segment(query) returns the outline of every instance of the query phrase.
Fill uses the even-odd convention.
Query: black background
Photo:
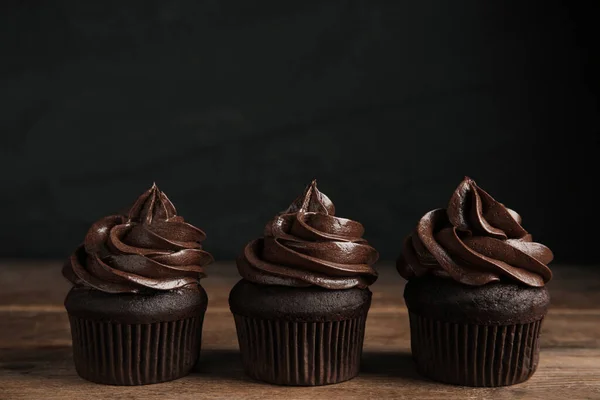
[[[65,257],[80,242],[92,221],[126,207],[155,181],[177,206],[180,215],[207,232],[206,248],[218,259],[232,259],[247,241],[260,235],[267,220],[288,205],[313,177],[337,206],[337,215],[362,221],[371,242],[388,261],[398,256],[401,241],[425,211],[444,206],[463,175],[469,175],[496,198],[522,214],[525,228],[554,250],[558,262],[597,262],[597,200],[598,70],[598,6],[547,2],[426,1],[422,2],[364,1],[343,2],[229,1],[121,1],[85,2],[74,1],[2,2],[0,18],[0,129],[2,141],[0,148],[0,257]]]

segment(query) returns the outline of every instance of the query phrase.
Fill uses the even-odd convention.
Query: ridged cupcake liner
[[[203,316],[188,318],[174,321],[145,324],[123,324],[80,318],[70,315],[74,361],[77,372],[81,377],[93,382],[114,385],[144,385],[172,380],[187,375],[194,366],[198,358],[200,349]]]
[[[253,318],[234,314],[243,365],[246,373],[254,379],[276,384],[285,385],[311,386],[332,384],[351,379],[358,374],[360,365],[365,330],[366,314],[357,318],[338,321],[314,322],[299,322]]]
[[[532,323],[511,325],[480,325],[444,322],[422,317],[414,313],[409,313],[410,321],[412,354],[420,373],[434,380],[457,385],[480,387],[493,387],[511,385],[522,382],[531,377],[537,368],[539,357],[539,336],[543,318]]]

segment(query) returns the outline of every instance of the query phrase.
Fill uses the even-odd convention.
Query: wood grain
[[[201,363],[193,374],[178,381],[142,387],[110,387],[86,382],[77,376],[73,368],[69,325],[62,302],[70,286],[60,275],[60,262],[13,262],[0,263],[0,399],[67,399],[96,398],[129,399],[268,398],[312,399],[317,398],[444,398],[452,399],[489,398],[600,398],[600,275],[594,267],[558,266],[553,267],[555,278],[549,286],[552,296],[552,307],[542,329],[542,349],[540,367],[532,379],[517,386],[490,389],[454,387],[425,380],[417,374],[410,356],[410,341],[407,312],[402,298],[403,282],[391,265],[379,266],[381,278],[372,288],[374,295],[373,303],[368,319],[361,375],[351,381],[336,385],[311,388],[279,387],[251,381],[242,372],[233,320],[227,304],[228,291],[239,278],[233,264],[227,263],[216,264],[211,269],[212,275],[202,283],[211,297],[204,327]]]

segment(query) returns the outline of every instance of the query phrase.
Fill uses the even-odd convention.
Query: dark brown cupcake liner
[[[282,320],[272,320],[255,318],[234,314],[244,371],[252,378],[274,384],[287,385],[310,386],[332,384],[351,379],[358,374],[362,352],[366,318],[366,314],[356,318],[338,321],[312,322],[298,322]]]
[[[532,323],[509,325],[482,325],[445,322],[422,317],[410,312],[411,344],[412,354],[420,373],[427,377],[442,382],[459,385],[481,387],[493,387],[511,385],[525,381],[531,377],[537,368],[539,357],[539,335],[543,318]]]
[[[174,321],[145,324],[124,324],[80,318],[70,315],[74,361],[77,372],[82,378],[98,383],[114,385],[143,385],[173,380],[187,375],[194,366],[198,358],[200,349],[203,316],[182,319]]]

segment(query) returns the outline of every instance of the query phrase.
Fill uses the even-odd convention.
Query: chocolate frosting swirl
[[[317,286],[329,289],[365,288],[375,282],[378,273],[371,267],[378,260],[378,252],[363,239],[364,229],[360,223],[347,219],[334,217],[335,207],[327,196],[318,191],[314,180],[297,199],[284,211],[275,216],[265,227],[264,237],[248,243],[237,262],[238,269],[243,278],[258,284],[292,286],[296,287]]]
[[[405,240],[402,253],[397,263],[397,269],[402,276],[407,279],[429,274],[451,278],[464,284],[478,286],[503,279],[513,280],[528,286],[541,287],[551,279],[552,275],[546,264],[552,261],[553,255],[548,247],[532,241],[532,237],[521,225],[521,217],[516,213],[494,199],[471,179],[466,177],[457,188],[451,198],[447,209],[437,209],[429,212],[422,217],[413,233]]]
[[[102,218],[91,226],[82,245],[75,251],[63,268],[63,275],[77,286],[86,286],[109,293],[137,293],[172,290],[188,286],[197,289],[198,280],[205,276],[203,267],[212,262],[214,257],[202,249],[201,243],[206,237],[203,231],[185,222],[183,218],[176,215],[175,208],[166,195],[154,185],[140,196],[131,208],[127,216],[121,215],[114,215]]]

